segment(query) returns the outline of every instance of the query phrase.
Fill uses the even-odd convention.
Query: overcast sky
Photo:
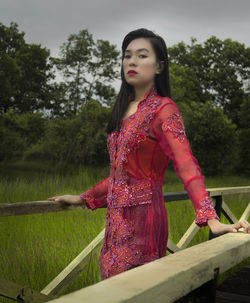
[[[7,26],[13,21],[18,23],[20,29],[26,33],[25,37],[27,42],[32,43],[40,43],[50,49],[52,55],[57,55],[59,47],[62,43],[66,41],[69,35],[73,33],[78,33],[82,29],[87,28],[94,38],[108,40],[120,50],[122,41],[125,35],[130,31],[140,27],[144,27],[154,31],[162,36],[165,40],[168,46],[172,45],[181,41],[190,42],[190,36],[196,37],[199,43],[214,35],[221,39],[231,38],[250,46],[250,0],[38,0],[0,0],[0,22]]]
[[[0,0],[0,22],[7,26],[13,21],[19,25],[19,29],[26,33],[25,38],[28,43],[37,43],[50,49],[52,56],[58,56],[59,46],[66,42],[69,35],[78,33],[82,29],[87,29],[92,34],[94,39],[108,40],[113,44],[117,45],[117,49],[121,51],[121,44],[124,37],[128,32],[137,28],[144,27],[154,31],[165,39],[167,47],[182,41],[189,43],[191,37],[196,37],[200,44],[213,35],[221,39],[231,38],[245,44],[248,48],[250,44],[250,0],[38,0]]]

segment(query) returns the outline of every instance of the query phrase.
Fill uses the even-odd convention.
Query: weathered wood
[[[60,202],[48,201],[34,201],[30,202],[26,202],[6,203],[0,203],[0,216],[26,215],[31,214],[54,212],[72,210],[82,210],[84,207],[81,205],[73,205],[65,203]]]
[[[94,250],[98,248],[101,245],[104,238],[105,229],[103,229],[97,236],[75,259],[46,286],[41,292],[43,294],[47,295],[51,294],[54,296],[56,295],[69,285],[82,271],[85,266],[89,263],[91,256]]]
[[[181,191],[177,192],[169,192],[163,193],[164,199],[165,202],[169,202],[185,200],[189,199],[188,193],[185,191]]]
[[[167,245],[167,249],[170,253],[174,253],[180,250],[180,248],[174,243],[169,239],[168,240]]]
[[[228,206],[225,202],[224,200],[222,203],[222,212],[230,222],[231,223],[237,223],[238,221],[238,220],[234,215]]]
[[[177,244],[177,246],[181,249],[183,249],[187,247],[188,245],[192,240],[196,234],[199,230],[200,229],[194,221],[190,226],[182,237]]]
[[[157,260],[127,271],[100,282],[96,284],[74,292],[51,301],[54,303],[67,303],[72,302],[76,303],[80,302],[97,303],[139,302],[148,303],[155,302],[157,297],[157,303],[165,302],[173,302],[193,290],[199,287],[208,281],[212,280],[214,276],[214,271],[218,268],[221,273],[238,264],[250,256],[250,234],[240,233],[228,233],[219,237],[185,249]]]
[[[8,216],[19,215],[34,214],[52,212],[74,210],[81,210],[85,207],[81,205],[71,205],[66,203],[50,201],[32,201],[30,202],[3,203],[0,203],[0,216]],[[211,197],[216,196],[233,194],[250,193],[250,186],[245,186],[243,187],[239,187],[217,188],[207,189]],[[185,200],[190,199],[186,191],[181,191],[179,192],[173,192],[163,193],[164,201],[169,202]],[[108,207],[105,204],[103,207],[104,208]]]
[[[50,296],[42,294],[37,291],[31,289],[27,287],[24,287],[12,282],[0,278],[0,296],[11,299],[17,302],[26,302],[24,303],[32,302],[34,303],[47,302],[55,297],[51,296]]]
[[[237,194],[250,193],[250,186],[242,186],[238,187],[231,187],[213,188],[208,188],[207,190],[210,194],[211,197],[215,196],[226,195]]]
[[[250,201],[247,207],[243,213],[240,219],[239,220],[239,221],[244,220],[248,220],[248,219],[250,215]]]

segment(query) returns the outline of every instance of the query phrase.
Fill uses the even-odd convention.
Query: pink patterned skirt
[[[102,279],[106,279],[117,274],[160,258],[166,255],[167,242],[168,238],[168,224],[167,211],[165,206],[162,192],[162,188],[158,186],[158,188],[153,188],[152,204],[144,204],[128,207],[111,208],[110,206],[107,206],[106,224],[104,241],[99,259],[101,273]]]

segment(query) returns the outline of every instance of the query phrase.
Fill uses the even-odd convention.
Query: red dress
[[[99,259],[102,280],[132,268],[165,256],[168,237],[168,219],[163,197],[162,188],[164,177],[169,160],[173,160],[176,173],[182,181],[196,212],[195,221],[198,226],[206,226],[208,219],[215,218],[219,220],[204,184],[204,179],[197,161],[193,156],[185,132],[182,118],[176,105],[169,97],[162,97],[157,94],[156,87],[152,86],[138,105],[137,111],[122,121],[120,131],[115,131],[108,135],[107,144],[110,157],[110,173],[108,177],[80,196],[86,200],[87,207],[93,210],[107,204],[105,236]]]

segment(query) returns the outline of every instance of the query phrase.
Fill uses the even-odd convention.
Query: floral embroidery
[[[183,120],[180,114],[179,113],[175,113],[165,121],[163,122],[162,127],[163,131],[168,132],[166,131],[171,131],[174,135],[174,137],[179,139],[180,142],[183,142],[186,136],[184,126]]]
[[[216,213],[211,200],[209,197],[206,197],[206,199],[200,202],[201,208],[200,207],[197,211],[196,209],[196,216],[195,223],[199,226],[206,226],[207,224],[207,220],[210,219],[215,218],[219,220],[220,220]]]
[[[159,258],[159,254],[156,250],[151,256],[144,255],[142,251],[138,248],[136,241],[135,232],[133,221],[128,221],[130,220],[124,218],[123,213],[123,208],[109,208],[107,213],[106,220],[105,238],[99,259],[100,268],[101,268],[102,279],[105,279],[125,271],[133,267],[155,259]]]
[[[128,117],[129,121],[128,123],[122,125],[120,131],[115,131],[108,136],[107,145],[109,151],[111,167],[110,168],[110,185],[107,198],[108,203],[113,207],[130,206],[148,203],[152,203],[152,197],[151,180],[141,180],[132,184],[128,184],[128,176],[124,167],[128,160],[128,154],[132,151],[134,151],[138,148],[139,144],[147,138],[151,120],[154,118],[156,110],[161,103],[161,97],[157,95],[156,87],[154,85],[146,96],[138,105],[138,109],[135,114]]]
[[[86,205],[88,208],[95,209],[96,205],[96,201],[97,202],[94,198],[92,193],[92,189],[91,189],[87,191],[86,192],[81,194],[80,197],[86,200]]]

